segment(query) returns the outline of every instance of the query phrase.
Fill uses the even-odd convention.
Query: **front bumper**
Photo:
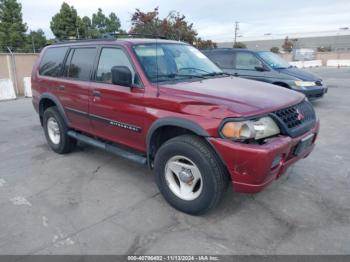
[[[303,93],[307,98],[311,100],[321,98],[328,92],[328,87],[324,85],[320,86],[317,86],[301,88],[291,88],[295,91]]]
[[[231,177],[234,191],[246,193],[255,193],[260,191],[270,183],[281,176],[287,169],[291,165],[297,161],[308,156],[315,146],[315,142],[319,129],[319,123],[318,121],[314,128],[301,136],[296,138],[281,136],[268,139],[264,145],[256,145],[239,143],[219,138],[209,138],[210,142],[214,147],[225,164]],[[315,134],[311,145],[299,155],[294,155],[294,150],[300,141],[312,133]],[[281,160],[276,163],[273,162],[281,155]]]

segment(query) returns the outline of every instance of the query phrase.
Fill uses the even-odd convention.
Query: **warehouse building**
[[[342,30],[309,33],[289,34],[288,38],[294,42],[294,48],[307,48],[316,50],[321,47],[324,48],[331,48],[332,51],[345,52],[350,52],[350,31],[347,27]],[[259,37],[238,37],[237,41],[242,42],[250,49],[269,50],[273,47],[277,47],[281,49],[287,35],[276,35],[268,33],[264,35]],[[233,42],[222,42],[217,44],[219,48],[229,48],[233,46]]]

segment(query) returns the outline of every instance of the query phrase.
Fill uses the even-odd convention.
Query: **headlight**
[[[265,117],[255,120],[239,121],[237,122],[231,121],[224,124],[221,130],[221,133],[224,137],[235,140],[241,140],[254,139],[256,140],[272,136],[280,133],[280,129],[271,117]]]
[[[308,87],[315,86],[316,84],[315,82],[309,81],[305,81],[297,80],[299,81],[295,81],[295,85],[301,87]]]

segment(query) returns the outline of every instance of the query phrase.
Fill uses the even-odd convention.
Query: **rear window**
[[[78,48],[74,49],[71,49],[65,66],[64,75],[66,77],[75,79],[80,80],[90,80],[90,76],[94,61],[94,60],[96,53],[96,49],[94,48]]]
[[[207,52],[209,53],[205,53],[209,58],[221,68],[224,69],[233,69],[234,67],[234,53],[232,52]]]
[[[41,61],[39,68],[39,74],[45,76],[57,77],[60,73],[63,65],[63,61],[65,56],[68,49],[68,47],[60,47],[56,48],[50,48],[46,50]]]

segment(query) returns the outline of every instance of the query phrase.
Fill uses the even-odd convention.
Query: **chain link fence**
[[[29,47],[27,48],[17,48],[4,46],[0,46],[0,53],[12,53],[10,52],[17,53],[40,53],[40,52],[42,48]]]

